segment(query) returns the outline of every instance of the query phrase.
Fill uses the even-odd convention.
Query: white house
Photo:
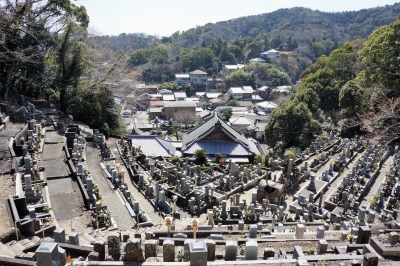
[[[207,73],[200,70],[194,70],[196,71],[189,72],[189,74],[190,82],[195,85],[199,85],[206,84],[208,78],[207,77]]]
[[[256,104],[256,110],[258,114],[264,114],[269,113],[276,109],[278,106],[278,105],[271,101],[265,101]]]
[[[236,100],[246,100],[250,101],[252,100],[252,96],[254,91],[251,86],[245,86],[241,87],[231,87],[227,92],[228,95],[233,94]]]
[[[226,75],[228,75],[235,71],[244,67],[246,65],[241,64],[238,64],[234,65],[224,65],[221,70],[221,74]]]
[[[189,83],[190,79],[190,75],[188,74],[175,74],[175,82],[180,85],[187,85]]]
[[[186,93],[187,92],[174,92],[175,100],[176,101],[186,101],[187,96]]]
[[[267,51],[260,54],[260,58],[265,60],[266,59],[275,58],[279,58],[280,56],[280,52],[274,49]]]

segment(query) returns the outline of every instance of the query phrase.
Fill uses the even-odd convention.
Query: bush
[[[207,151],[206,151],[202,149],[198,150],[196,150],[194,154],[195,159],[195,163],[199,165],[205,164],[207,161],[208,155]]]

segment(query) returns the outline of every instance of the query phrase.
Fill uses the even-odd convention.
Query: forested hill
[[[353,40],[357,38],[366,38],[374,29],[394,21],[400,12],[400,2],[393,5],[389,5],[356,11],[329,13],[302,7],[298,7],[287,9],[280,9],[276,11],[252,16],[242,17],[215,23],[211,23],[181,32],[178,31],[170,36],[160,38],[163,43],[171,43],[185,47],[189,47],[198,45],[204,42],[208,45],[219,37],[224,41],[230,42],[239,39],[253,38],[262,35],[268,34],[272,41],[273,48],[284,48],[285,43],[292,40],[293,36],[296,36],[298,42],[302,43],[306,41],[328,39],[335,40],[339,42]],[[129,34],[123,33],[118,36],[104,36],[109,42],[109,48],[117,50],[125,50],[129,47],[135,49],[145,47],[157,39],[153,36],[142,34]]]

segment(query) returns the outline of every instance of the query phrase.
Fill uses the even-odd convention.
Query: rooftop
[[[207,76],[207,73],[200,70],[196,70],[188,73],[193,74],[206,74]]]
[[[142,152],[147,156],[154,157],[158,156],[169,157],[174,155],[176,151],[176,147],[169,142],[156,136],[126,136],[131,139],[131,142],[134,147],[141,147]]]
[[[174,94],[165,94],[161,95],[163,96],[163,101],[175,101],[175,97]]]
[[[175,98],[187,98],[186,92],[174,92]]]
[[[278,106],[277,104],[271,101],[266,101],[258,103],[255,105],[265,108],[277,108]]]
[[[254,123],[254,121],[245,116],[241,116],[234,118],[230,118],[229,121],[231,124],[232,125],[253,125]]]
[[[241,87],[232,87],[228,90],[230,91],[234,94],[249,93],[253,93],[254,90],[253,90],[251,86],[245,86]]]
[[[189,101],[166,101],[168,102],[164,102],[164,108],[167,107],[192,107],[196,108],[197,106],[195,102]]]
[[[245,66],[242,64],[239,64],[235,65],[224,65],[225,68],[229,70],[235,70],[243,68]]]
[[[247,139],[244,135],[235,130],[231,127],[224,121],[220,119],[215,112],[211,117],[204,122],[187,133],[182,142],[182,151],[187,150],[188,153],[192,151],[195,148],[206,146],[211,149],[214,149],[212,144],[213,142],[215,146],[220,143],[234,143],[232,147],[229,147],[234,150],[235,143],[239,143],[246,150],[246,154],[260,154],[255,144]],[[232,138],[232,142],[212,141],[202,141],[202,144],[195,144],[205,137],[214,130],[217,126],[221,126],[222,131],[226,134]],[[229,152],[224,154],[230,154]]]
[[[175,77],[178,78],[189,78],[189,74],[175,74]]]

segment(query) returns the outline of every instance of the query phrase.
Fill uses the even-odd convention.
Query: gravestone
[[[394,246],[395,245],[399,242],[399,234],[396,232],[390,232],[389,237],[389,241],[390,245]]]
[[[94,245],[93,250],[98,253],[98,256],[100,261],[104,260],[105,256],[105,245],[104,241],[100,240],[99,240],[94,243]]]
[[[327,250],[328,246],[328,244],[327,240],[324,239],[320,239],[318,242],[318,249],[317,251],[319,255],[321,254],[325,254]]]
[[[174,262],[175,260],[175,248],[174,241],[172,240],[165,240],[163,243],[163,261],[166,262]]]
[[[74,232],[73,232],[69,234],[69,242],[71,245],[75,245],[79,246],[79,237],[78,233]]]
[[[120,253],[120,242],[119,235],[116,233],[111,233],[107,236],[108,244],[108,254],[111,256],[118,256]]]
[[[157,257],[157,255],[156,248],[158,244],[158,240],[146,240],[145,243],[145,259],[149,258],[150,257]]]
[[[373,210],[369,211],[367,222],[368,223],[373,223],[375,218],[375,211],[371,211]]]
[[[226,241],[225,256],[225,261],[236,261],[237,254],[238,242],[236,241]]]
[[[359,228],[357,240],[356,244],[368,244],[369,240],[369,239],[371,236],[371,229],[367,226],[359,226]]]
[[[258,245],[257,241],[251,240],[250,240],[246,242],[245,251],[245,260],[257,260],[258,246]]]
[[[60,264],[60,260],[58,250],[58,245],[57,243],[49,242],[42,242],[38,249],[35,252],[37,266],[43,266],[56,265]]]
[[[60,243],[65,243],[65,230],[62,228],[58,228],[54,230],[53,235],[54,241]]]
[[[322,226],[318,227],[317,230],[316,239],[323,239],[324,237],[325,228]]]
[[[252,224],[250,225],[249,234],[249,238],[256,238],[257,236],[257,231],[258,229],[256,224]]]
[[[297,224],[296,227],[296,239],[303,239],[304,237],[305,228],[304,224]]]
[[[244,221],[242,220],[240,220],[238,224],[238,230],[244,230]]]
[[[206,266],[207,264],[207,259],[208,255],[206,243],[203,241],[195,241],[197,242],[192,242],[189,244],[190,252],[190,265],[193,266]]]

